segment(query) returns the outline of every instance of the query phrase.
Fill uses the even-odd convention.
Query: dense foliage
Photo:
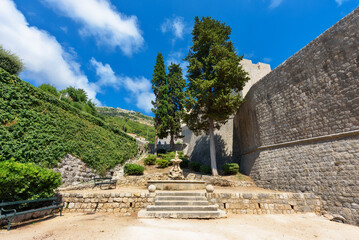
[[[127,175],[142,175],[145,169],[143,166],[137,164],[133,164],[127,163],[129,164],[125,164],[124,169],[124,173]]]
[[[163,57],[161,53],[158,53],[156,60],[156,64],[155,64],[152,78],[151,82],[153,91],[155,96],[155,100],[151,102],[154,106],[152,110],[155,116],[154,121],[154,125],[156,130],[155,149],[156,152],[157,148],[157,138],[164,138],[168,135],[167,131],[168,111],[169,106],[167,78]]]
[[[194,161],[190,161],[188,164],[189,168],[190,169],[194,171],[198,172],[200,171],[201,163],[199,162]]]
[[[243,88],[248,79],[247,74],[238,63],[243,58],[238,56],[232,43],[229,39],[231,32],[231,28],[220,22],[209,17],[202,17],[202,20],[195,16],[195,22],[192,33],[192,40],[193,44],[186,58],[189,63],[187,76],[189,81],[186,91],[186,103],[185,105],[187,113],[183,118],[189,128],[196,134],[200,134],[202,132],[209,133],[210,137],[211,164],[213,175],[218,175],[215,157],[214,130],[220,128],[238,108],[242,100],[239,93]]]
[[[182,137],[181,133],[182,129],[181,126],[181,122],[182,116],[184,112],[184,108],[185,98],[184,89],[186,85],[186,82],[182,75],[182,69],[179,64],[171,63],[168,69],[169,71],[167,84],[168,82],[168,113],[167,128],[171,138],[170,141],[170,145],[173,150],[174,146],[174,138]]]
[[[125,125],[126,131],[126,132],[135,134],[138,136],[144,137],[149,141],[153,141],[155,137],[155,128],[152,126],[147,125],[130,119],[129,117],[127,121],[125,124],[125,120],[126,116],[123,117],[119,116],[113,116],[105,115],[101,114],[100,116],[102,116],[106,122],[113,124],[122,129],[123,129]]]
[[[144,160],[144,164],[147,165],[155,165],[157,157],[155,155],[151,154],[149,154]]]
[[[0,154],[7,159],[14,157],[16,161],[25,163],[28,162],[33,162],[45,167],[52,167],[67,153],[71,153],[101,173],[110,168],[134,156],[138,150],[136,141],[124,133],[117,127],[109,124],[101,119],[80,110],[50,94],[39,89],[13,75],[11,75],[0,68]]]
[[[171,165],[171,164],[170,160],[166,159],[157,159],[156,162],[157,167],[161,168],[165,168]]]
[[[200,172],[203,174],[211,174],[212,172],[211,166],[207,165],[201,165],[200,168]]]
[[[239,165],[236,163],[225,163],[227,164],[222,165],[222,170],[225,175],[234,175],[238,173],[239,171]]]
[[[50,197],[54,195],[54,191],[61,183],[61,178],[60,173],[56,173],[49,169],[42,168],[32,163],[19,163],[12,160],[7,161],[0,161],[0,199],[6,201],[15,201]]]
[[[3,49],[3,48],[0,44],[0,68],[2,68],[11,74],[19,75],[24,69],[24,66],[20,58],[16,55],[7,50]]]

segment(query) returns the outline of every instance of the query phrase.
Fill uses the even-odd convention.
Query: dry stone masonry
[[[235,214],[279,214],[304,213],[309,212],[320,213],[321,205],[319,198],[310,193],[224,193],[216,192],[214,193],[206,193],[206,198],[214,204],[218,204],[220,209]],[[65,204],[64,212],[83,212],[87,213],[96,212],[105,212],[118,214],[122,216],[129,216],[136,213],[142,209],[144,209],[149,205],[154,205],[155,196],[147,192],[130,193],[120,192],[118,193],[89,193],[85,194],[77,193],[62,193],[62,199]]]
[[[298,192],[313,192],[323,200],[323,209],[331,213],[341,215],[350,223],[359,225],[359,7],[268,74],[253,86],[247,94],[245,103],[241,107],[234,120],[234,149],[241,158],[241,171],[251,176],[258,186],[267,188]]]

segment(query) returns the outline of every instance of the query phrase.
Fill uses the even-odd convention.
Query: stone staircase
[[[189,218],[202,219],[219,218],[226,217],[226,213],[218,208],[218,205],[211,205],[206,198],[205,193],[195,192],[183,192],[175,191],[171,192],[169,191],[167,192],[158,192],[154,200],[154,205],[148,205],[146,209],[139,211],[138,216],[140,218]]]

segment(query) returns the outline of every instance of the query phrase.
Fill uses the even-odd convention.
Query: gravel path
[[[112,214],[75,214],[65,213],[65,216],[58,216],[33,223],[17,225],[11,231],[0,230],[0,239],[13,240],[17,239],[28,240],[65,240],[118,239],[123,239],[130,240],[135,239],[162,240],[182,240],[189,239],[214,240],[238,239],[243,240],[268,239],[282,239],[289,240],[294,239],[351,240],[359,239],[359,227],[329,221],[325,218],[310,214],[278,215],[229,215],[227,219],[205,220],[150,219],[138,219],[135,217],[118,217]]]

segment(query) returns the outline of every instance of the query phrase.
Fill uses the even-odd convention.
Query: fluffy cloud
[[[271,0],[271,2],[269,8],[272,9],[276,8],[277,7],[281,4],[283,0]]]
[[[175,17],[171,19],[166,19],[164,23],[162,23],[161,28],[162,33],[171,32],[174,36],[174,40],[177,39],[183,39],[183,38],[185,27],[184,21],[183,17]]]
[[[82,28],[79,33],[84,36],[93,36],[99,45],[104,44],[113,47],[119,47],[123,53],[130,56],[133,52],[138,50],[143,45],[144,41],[140,30],[138,26],[137,16],[127,16],[118,12],[112,4],[107,0],[86,0],[86,2],[77,0],[42,0],[47,4],[82,25]]]
[[[114,72],[109,64],[104,64],[101,62],[96,61],[93,57],[90,62],[95,69],[96,73],[100,80],[96,83],[98,87],[108,86],[116,88],[116,89],[123,88],[131,95],[131,98],[128,98],[128,101],[135,101],[138,108],[143,110],[150,114],[152,106],[151,101],[154,100],[154,95],[152,91],[152,86],[150,80],[146,79],[147,78],[141,77],[132,78],[125,76],[117,76]]]
[[[45,83],[50,83],[60,89],[72,86],[83,89],[87,92],[89,97],[99,104],[96,98],[96,93],[97,87],[88,81],[87,77],[80,71],[80,65],[73,60],[74,56],[74,52],[66,52],[53,36],[46,32],[35,27],[29,25],[22,13],[16,9],[14,2],[10,0],[0,0],[0,43],[4,48],[13,52],[21,58],[25,64],[26,70],[21,76],[33,80],[38,84]]]

